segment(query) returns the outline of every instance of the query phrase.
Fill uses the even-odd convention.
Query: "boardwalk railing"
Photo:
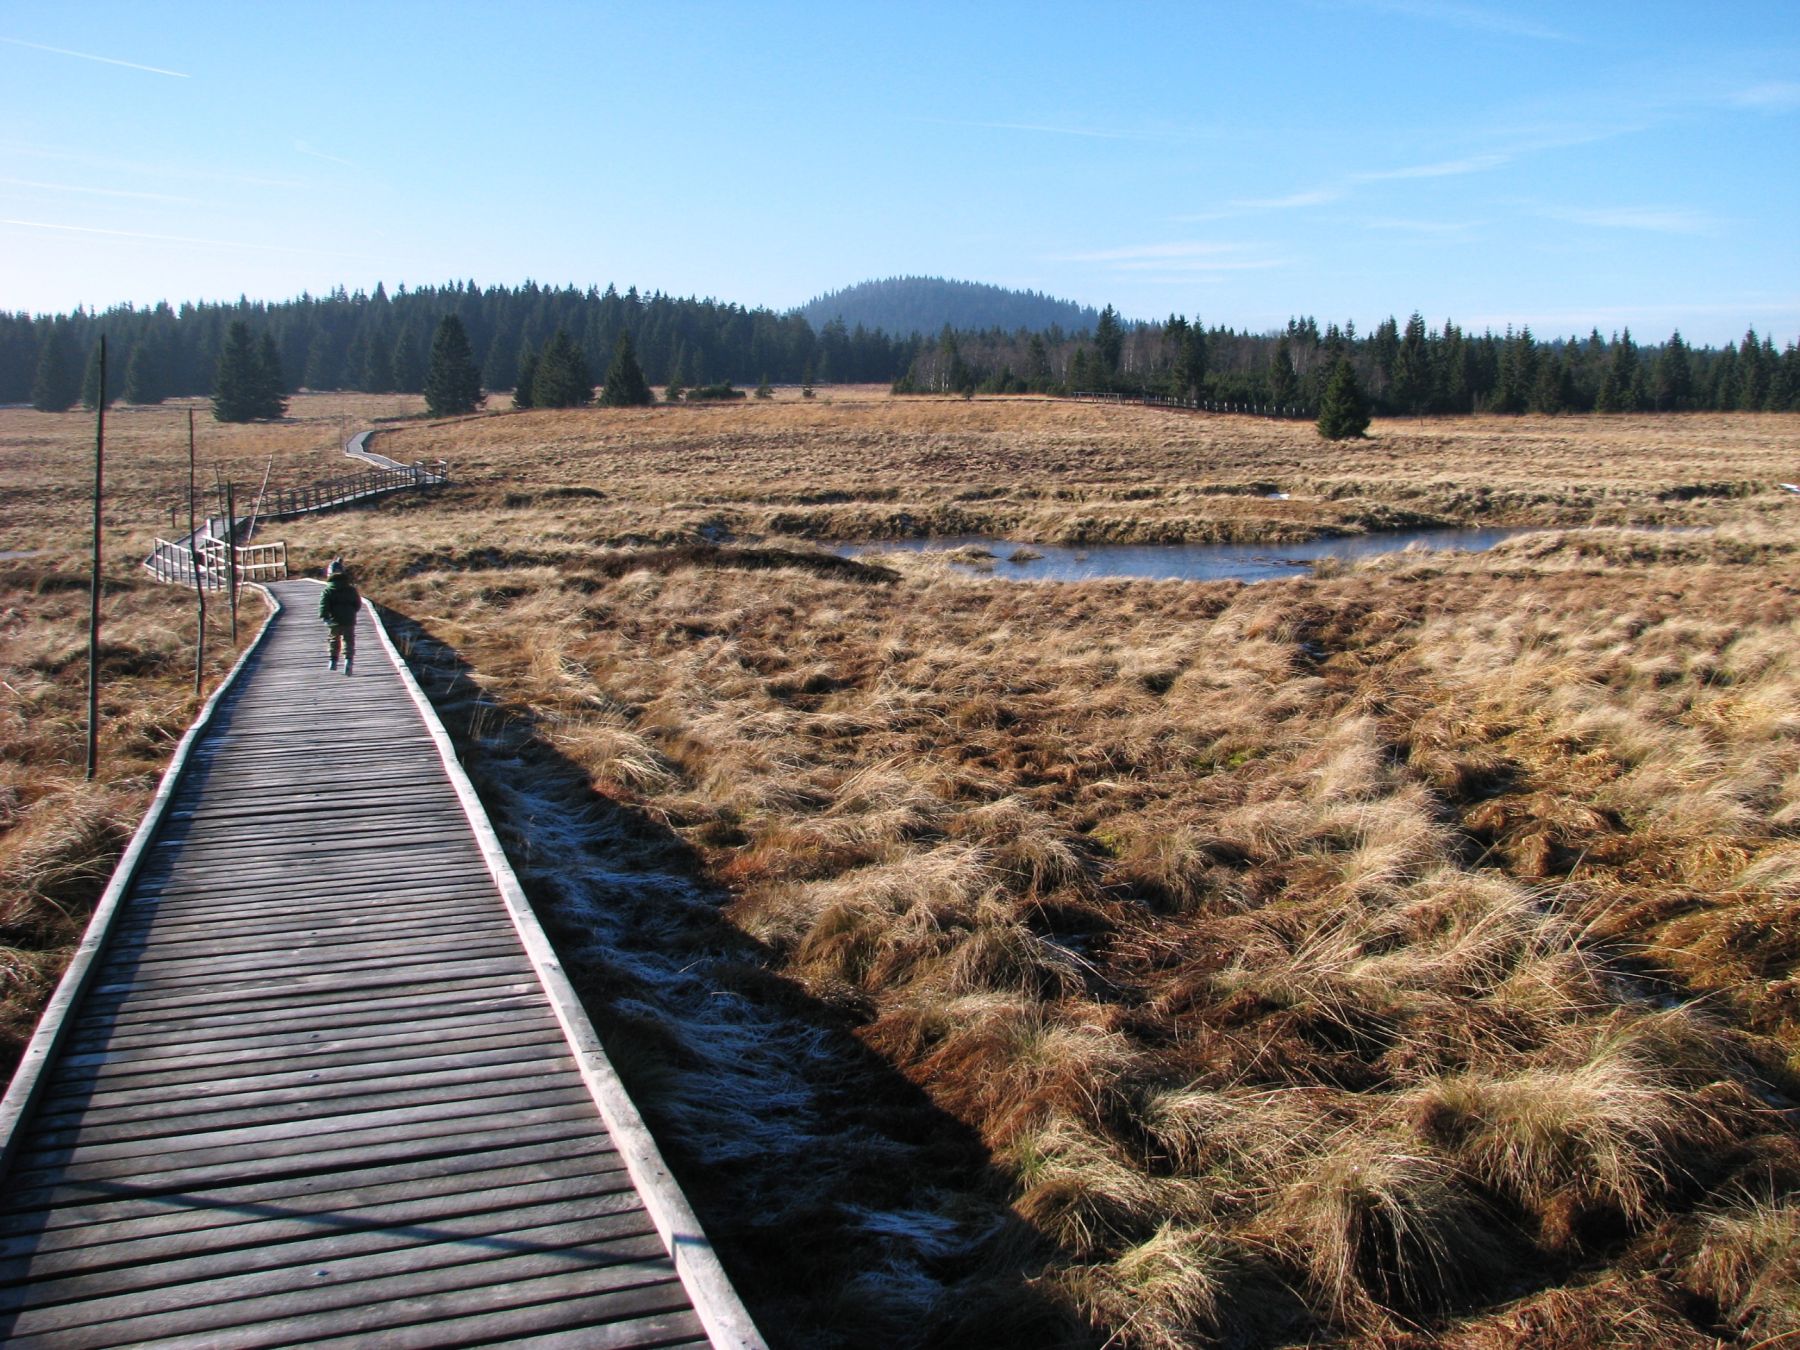
[[[1309,420],[1317,416],[1316,411],[1302,406],[1229,400],[1184,399],[1159,395],[1141,395],[1096,391],[1077,391],[1069,396],[1077,401],[1128,403],[1138,405],[1293,420]]]
[[[438,460],[388,468],[372,468],[363,472],[298,487],[272,489],[263,496],[261,514],[265,519],[294,516],[406,488],[436,486],[450,482],[447,461]]]
[[[239,546],[236,550],[236,575],[238,585],[288,579],[287,543],[280,542]],[[158,538],[152,553],[143,564],[159,580],[187,587],[195,586],[194,551],[186,541],[177,542]],[[230,583],[230,546],[223,540],[205,536],[198,543],[199,585],[206,590],[224,590]]]

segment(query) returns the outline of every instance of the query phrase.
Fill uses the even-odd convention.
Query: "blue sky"
[[[1444,0],[1267,0],[1253,4],[830,4],[86,3],[0,0],[0,308],[40,312],[158,300],[260,298],[443,280],[616,284],[784,308],[869,277],[924,273],[1040,290],[1146,318],[1178,313],[1259,330],[1301,313],[1367,326],[1414,310],[1476,328],[1527,323],[1541,336],[1615,329],[1719,343],[1753,325],[1785,344],[1800,331],[1800,2],[1550,3]]]

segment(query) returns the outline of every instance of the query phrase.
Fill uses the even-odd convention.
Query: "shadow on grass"
[[[776,1346],[1093,1347],[1101,1338],[1035,1278],[1067,1258],[1009,1209],[1013,1181],[994,1164],[978,1136],[856,1038],[852,1017],[775,972],[770,951],[724,919],[725,892],[704,877],[700,856],[666,824],[593,791],[587,771],[557,750],[530,709],[488,701],[461,655],[405,615],[383,610],[389,629],[452,734],[516,870],[606,1045],[759,1327]]]

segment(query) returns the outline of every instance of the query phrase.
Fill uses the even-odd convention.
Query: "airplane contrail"
[[[187,79],[192,77],[185,73],[119,59],[6,37],[0,37],[0,42],[61,55],[177,78]]]

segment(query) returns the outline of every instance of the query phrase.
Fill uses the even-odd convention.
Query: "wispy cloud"
[[[1182,275],[1262,270],[1284,266],[1284,259],[1242,256],[1250,250],[1250,245],[1207,241],[1173,241],[1169,242],[1135,245],[1061,255],[1052,261],[1103,264],[1109,271],[1131,273],[1151,272]]]
[[[0,37],[0,41],[12,45],[55,54],[174,78],[185,79],[191,78],[188,74],[167,69],[125,60],[6,37]]]
[[[1464,326],[1469,329],[1489,328],[1497,330],[1505,324],[1528,324],[1541,336],[1554,333],[1584,333],[1588,328],[1613,329],[1615,325],[1643,325],[1646,332],[1657,332],[1662,325],[1672,326],[1693,323],[1706,326],[1706,321],[1730,323],[1762,322],[1772,315],[1780,322],[1800,316],[1800,295],[1784,297],[1754,296],[1739,300],[1715,303],[1649,303],[1625,306],[1597,306],[1589,308],[1470,315]]]
[[[121,230],[10,218],[0,218],[0,225],[62,233],[72,233],[105,237],[216,248],[220,247],[254,251],[342,258],[355,258],[362,255],[337,251],[237,240],[205,238]]]
[[[6,177],[0,177],[0,184],[23,188],[136,200],[155,201],[179,204],[193,204],[196,199],[169,194],[134,191],[75,184],[46,182]]]
[[[1717,232],[1722,227],[1719,219],[1705,212],[1683,208],[1634,206],[1592,207],[1542,207],[1537,212],[1543,217],[1595,228],[1627,230],[1686,235],[1703,235]]]
[[[1345,200],[1359,186],[1395,181],[1435,179],[1484,172],[1510,163],[1515,156],[1512,151],[1501,151],[1399,167],[1351,172],[1336,181],[1274,197],[1233,199],[1221,210],[1181,217],[1185,223],[1199,223],[1252,212],[1302,209],[1333,204]]]
[[[1450,0],[1347,0],[1353,7],[1414,18],[1465,29],[1549,42],[1576,42],[1570,34],[1519,15],[1487,7]]]
[[[1134,129],[1098,128],[1019,121],[994,121],[914,117],[905,120],[916,124],[982,130],[1016,132],[1109,141],[1182,142],[1197,139],[1192,133]]]
[[[1727,96],[1727,101],[1735,106],[1762,111],[1776,112],[1800,109],[1800,82],[1786,81],[1768,81],[1732,91]]]
[[[1363,222],[1365,229],[1441,237],[1454,237],[1471,235],[1486,223],[1482,221],[1443,221],[1398,217],[1374,217]]]
[[[306,189],[313,185],[298,179],[278,179],[178,164],[134,160],[29,143],[0,141],[0,152],[12,155],[79,165],[111,173],[172,180],[182,179],[240,187],[256,187],[293,190]]]
[[[1320,187],[1271,198],[1234,199],[1229,205],[1233,208],[1244,211],[1297,209],[1327,204],[1340,200],[1345,195],[1343,189],[1328,187]]]
[[[344,167],[355,168],[360,167],[351,161],[319,150],[311,146],[306,140],[296,140],[293,147],[296,152],[300,154]]]
[[[1382,170],[1363,171],[1351,174],[1350,179],[1355,182],[1364,183],[1449,177],[1477,173],[1500,167],[1510,162],[1514,156],[1509,152],[1493,152],[1460,158]]]

